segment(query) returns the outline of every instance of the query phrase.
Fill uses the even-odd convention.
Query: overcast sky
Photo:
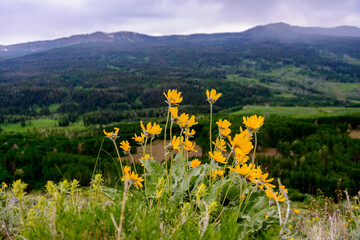
[[[234,32],[243,31],[254,26],[277,22],[285,22],[293,25],[330,27],[342,25],[360,26],[360,0],[0,0],[0,45],[5,45],[22,42],[51,39],[77,34],[90,33],[97,31],[109,32],[126,31],[132,31],[152,35],[189,34],[194,33]]]

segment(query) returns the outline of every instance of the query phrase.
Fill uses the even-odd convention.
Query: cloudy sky
[[[258,25],[262,25],[281,21],[293,25],[330,27],[342,25],[360,26],[360,0],[215,0],[0,0],[0,45],[5,45],[22,42],[51,39],[78,34],[100,31],[106,32],[131,31],[152,35],[187,34],[192,33],[239,32]]]

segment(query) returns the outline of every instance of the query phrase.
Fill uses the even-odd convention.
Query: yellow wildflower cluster
[[[168,90],[167,94],[165,93],[163,93],[167,100],[165,102],[169,104],[169,106],[171,106],[181,103],[183,99],[181,96],[181,92],[177,92],[177,90]]]
[[[130,168],[131,167],[125,166],[124,169],[124,176],[120,179],[123,181],[128,181],[132,184],[138,189],[140,188],[138,187],[143,187],[143,186],[142,182],[144,181],[143,177],[139,177],[137,173],[136,175],[134,171],[133,173]]]
[[[224,176],[229,157],[234,157],[233,165],[228,167],[230,171],[240,175],[243,178],[253,183],[266,193],[269,198],[280,202],[285,200],[287,196],[287,191],[284,186],[280,186],[279,192],[274,192],[273,178],[268,178],[269,174],[262,172],[261,167],[254,165],[254,159],[257,141],[256,136],[257,131],[261,128],[264,123],[264,117],[254,115],[249,117],[243,117],[243,124],[247,127],[244,131],[240,126],[240,132],[231,137],[231,121],[224,119],[220,119],[216,122],[219,132],[215,141],[211,141],[211,134],[210,137],[210,150],[209,155],[211,159],[209,174],[212,179],[216,179]],[[188,139],[194,136],[196,132],[192,127],[199,123],[195,120],[195,116],[184,113],[179,114],[179,110],[177,105],[183,101],[182,93],[175,89],[164,92],[165,101],[168,105],[168,116],[165,128],[164,140],[165,156],[177,149],[182,155],[185,152],[198,152],[195,148],[196,144]],[[146,154],[146,145],[148,140],[152,141],[154,137],[163,131],[159,124],[150,122],[145,125],[141,120],[140,125],[142,131],[139,135],[135,134],[133,138],[137,143],[143,147],[143,152],[142,163],[149,159],[152,159],[151,144],[150,145],[150,155]],[[137,188],[142,187],[145,180],[145,190],[146,188],[146,179],[131,171],[130,167],[124,166],[122,181],[129,181]],[[180,127],[181,131],[180,136],[173,136],[170,129],[170,143],[166,146],[166,133],[168,121],[171,115],[171,129],[174,122]],[[217,92],[214,88],[206,91],[207,100],[211,106],[219,99],[222,94]],[[103,131],[107,137],[115,142],[118,137],[119,128],[115,128],[112,132]],[[131,148],[130,143],[126,140],[120,142],[120,147],[125,153],[129,153]],[[187,166],[190,168],[195,168],[201,165],[200,159],[195,159],[188,164],[186,159]],[[253,156],[252,163],[248,164],[249,154],[253,149]],[[226,155],[227,144],[230,149],[230,153]],[[253,144],[253,136],[255,136],[255,149]],[[224,164],[224,167],[219,168],[219,163]],[[172,162],[169,169],[171,173]],[[146,171],[143,163],[144,169],[144,177]],[[159,191],[157,196],[162,196]],[[213,162],[216,166],[212,167]],[[171,175],[169,180],[171,183]],[[214,144],[214,149],[211,148]]]
[[[219,134],[220,138],[224,138],[228,137],[231,132],[231,129],[229,128],[231,125],[231,123],[227,120],[225,120],[219,119],[216,123],[218,127],[219,131]]]
[[[189,167],[194,168],[201,165],[201,161],[197,160],[199,159],[194,159],[189,166]]]
[[[114,131],[108,132],[106,132],[105,128],[103,131],[106,136],[107,137],[112,140],[116,140],[114,139],[118,138],[118,136],[119,128],[113,128],[115,129],[115,133]]]
[[[218,177],[223,177],[224,175],[224,170],[219,169],[215,169],[211,174],[211,177],[216,179]]]
[[[222,94],[220,93],[217,94],[215,89],[210,90],[212,91],[207,90],[206,93],[207,97],[207,101],[211,104],[214,104]]]
[[[257,115],[252,115],[254,116],[246,117],[244,115],[243,120],[243,122],[246,126],[248,128],[249,132],[254,132],[258,131],[259,128],[263,125],[264,121],[264,117],[261,116],[257,117]]]
[[[155,135],[157,135],[161,133],[162,129],[160,126],[161,125],[156,124],[156,121],[152,126],[152,123],[150,122],[147,124],[146,129],[142,121],[140,121],[140,126],[141,124],[142,131],[146,137],[151,137]]]

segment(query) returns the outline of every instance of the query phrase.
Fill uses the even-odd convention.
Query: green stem
[[[209,137],[210,149],[210,153],[214,154],[212,152],[212,105],[210,102],[210,124]],[[212,173],[212,169],[213,159],[211,156],[210,161],[210,166],[209,173],[211,174]],[[212,184],[212,179],[210,174],[210,184],[211,182]]]
[[[210,137],[209,136],[210,142],[210,152],[212,152],[212,105],[210,102],[210,128],[209,135]]]
[[[108,155],[113,161],[116,167],[119,177],[120,178],[121,178],[121,174],[118,167],[117,162],[114,158],[110,153],[103,149],[101,150],[104,151],[107,155],[108,153]]]
[[[242,211],[242,213],[245,211],[246,207],[247,206],[252,194],[256,188],[257,186],[258,185],[254,186],[250,193],[251,194],[248,194],[245,201],[245,205]]]
[[[145,166],[146,162],[145,161],[146,161],[145,157],[146,151],[146,147],[148,139],[148,138],[146,135],[145,142],[145,143],[143,147],[143,153],[144,157],[143,155],[144,161],[143,161],[144,173],[144,189],[146,198],[148,202],[149,205],[149,200],[147,194],[147,190],[146,186],[147,186],[146,174],[146,170]]]
[[[255,156],[257,145],[257,135],[255,131],[255,145],[253,153],[252,162],[250,163],[254,164],[255,162]]]
[[[95,174],[96,169],[100,154],[100,153],[102,149],[103,144],[105,139],[105,137],[104,137],[101,144],[100,148],[98,152],[97,159],[96,160],[94,169],[92,175],[91,179],[93,179],[93,178]]]
[[[172,178],[171,173],[172,175],[172,166],[173,158],[173,154],[171,151],[171,157],[170,170],[168,175],[168,173],[167,171],[168,176],[167,181],[168,179],[168,188],[171,193],[172,193],[171,185]],[[171,121],[170,128],[170,143],[172,140],[172,133],[173,121]],[[166,163],[167,165],[167,161],[165,158]],[[166,157],[166,154],[165,155]]]
[[[145,142],[143,148],[143,156],[145,159],[146,151],[146,147],[148,139],[147,135],[145,138]]]
[[[129,149],[129,154],[132,160],[134,168],[135,173],[137,174],[137,172],[134,159],[132,156],[132,154],[131,154]]]
[[[168,169],[167,162],[166,147],[166,143],[167,129],[168,124],[170,113],[170,104],[168,110],[167,114],[167,118],[164,132],[164,153],[166,168],[166,173]],[[171,140],[171,135],[170,137],[170,142]]]
[[[114,145],[116,150],[116,152],[118,156],[121,168],[122,175],[124,176],[122,162],[118,149],[116,143],[114,139],[113,141]]]
[[[229,153],[226,160],[224,167],[224,173],[225,173],[227,165],[228,165],[228,162],[231,155],[231,153]]]
[[[152,145],[153,137],[151,137],[150,142],[150,157],[152,158],[153,157],[152,152]]]
[[[222,208],[223,206],[229,191],[235,179],[236,175],[235,173],[230,184],[225,195],[224,199],[222,203]]]
[[[26,225],[24,211],[22,202],[20,198],[19,197],[19,202],[21,214],[21,218],[24,226],[25,231],[26,229]]]
[[[188,191],[189,199],[190,197],[190,203],[191,201],[191,197],[189,187],[189,183],[187,174],[187,170],[188,156],[188,152],[185,153],[187,153],[186,156],[186,163],[184,160],[184,167],[186,179]]]

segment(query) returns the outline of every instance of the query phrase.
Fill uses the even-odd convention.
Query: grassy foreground
[[[65,179],[57,183],[48,180],[43,193],[26,195],[27,184],[18,179],[9,186],[3,182],[1,192],[1,207],[2,237],[33,239],[303,239],[315,236],[311,229],[316,226],[336,236],[344,236],[348,239],[356,239],[360,224],[358,195],[352,202],[347,195],[347,206],[336,204],[329,200],[316,200],[311,211],[292,209],[287,189],[280,180],[268,179],[269,174],[254,163],[257,147],[257,134],[261,129],[265,118],[254,115],[243,119],[244,129],[240,127],[234,134],[230,128],[231,124],[228,120],[220,119],[212,126],[212,108],[221,95],[214,90],[207,92],[207,99],[210,105],[209,145],[208,160],[189,159],[189,152],[195,152],[195,142],[191,140],[195,132],[193,126],[197,124],[195,117],[185,113],[179,114],[178,104],[182,102],[181,94],[175,90],[169,91],[165,94],[168,110],[165,128],[163,129],[156,123],[144,123],[140,121],[141,132],[133,137],[143,150],[140,167],[136,165],[130,151],[131,147],[128,141],[118,141],[119,128],[109,132],[104,130],[105,137],[102,141],[111,141],[118,156],[114,160],[118,175],[117,184],[113,186],[106,186],[107,176],[100,172],[98,159],[95,165],[90,187],[81,189],[76,179]],[[164,130],[164,161],[160,163],[155,159],[152,147],[153,141]],[[122,161],[119,153],[120,149],[133,160],[128,166]],[[180,132],[173,132],[173,124],[179,125]],[[217,127],[218,133],[212,136],[212,127]],[[330,222],[321,222],[331,217]]]

